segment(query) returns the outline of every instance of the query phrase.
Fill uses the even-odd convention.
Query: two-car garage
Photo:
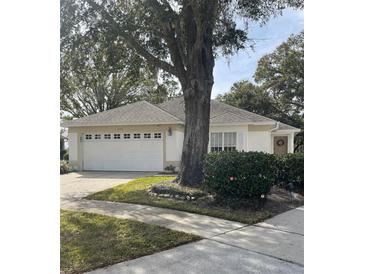
[[[84,134],[82,138],[81,147],[83,157],[83,170],[112,171],[163,171],[163,137],[161,132],[139,132],[137,133],[102,133]]]

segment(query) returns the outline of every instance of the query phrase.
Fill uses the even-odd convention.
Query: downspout
[[[278,129],[279,129],[279,123],[281,122],[276,122],[276,126],[269,132],[272,132]]]

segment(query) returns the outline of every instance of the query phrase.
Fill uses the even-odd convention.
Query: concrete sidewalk
[[[125,218],[158,225],[172,229],[198,235],[207,239],[162,252],[121,263],[105,268],[96,270],[90,273],[172,273],[176,274],[185,273],[303,273],[304,269],[304,207],[299,208],[283,213],[256,225],[249,225],[211,217],[174,210],[141,205],[103,201],[98,201],[78,199],[68,199],[63,198],[60,205],[63,209],[101,214],[121,218]]]
[[[276,216],[256,225],[236,228],[237,223],[233,223],[229,230],[211,237],[206,233],[200,232],[200,235],[207,235],[207,239],[133,260],[124,262],[90,272],[90,274],[113,274],[120,273],[161,274],[170,273],[179,274],[190,273],[194,274],[227,273],[304,273],[304,241],[303,228],[299,224],[303,224],[304,214],[304,206]],[[186,232],[187,227],[177,225],[174,229]],[[229,224],[229,221],[225,221],[225,230]],[[197,222],[194,229],[199,230]],[[209,221],[205,218],[204,222]]]
[[[88,200],[80,199],[61,199],[61,206],[62,209],[100,214],[120,218],[131,219],[142,222],[161,226],[175,230],[198,235],[204,238],[210,238],[234,230],[242,228],[247,225],[240,223],[212,217],[174,210],[149,206],[124,203],[120,203],[105,201]]]
[[[212,240],[206,239],[201,241],[181,246],[176,248],[133,260],[113,265],[109,267],[98,269],[88,273],[91,274],[163,274],[234,274],[250,273],[271,274],[295,274],[304,273],[303,267],[296,264],[291,263],[268,256],[247,250],[216,242]]]

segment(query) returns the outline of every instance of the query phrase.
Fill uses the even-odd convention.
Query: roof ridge
[[[69,121],[72,121],[86,118],[93,117],[101,115],[105,115],[105,113],[109,113],[114,112],[121,108],[126,107],[128,107],[135,104],[140,103],[146,100],[142,100],[131,103],[128,103],[124,105],[117,107],[101,111],[98,112],[75,119]]]
[[[232,112],[233,111],[228,110],[226,111],[221,114],[214,117],[214,118],[222,115],[229,114],[236,116],[240,118],[245,118],[243,117],[242,116]]]
[[[217,103],[225,105],[238,110],[240,111],[244,111],[249,113],[266,119],[271,120],[275,122],[278,122],[276,121],[275,120],[259,114],[252,112],[249,111],[241,108],[236,107],[226,103],[218,101],[214,99],[210,99],[213,101],[217,102]],[[235,114],[236,116],[239,115],[232,112],[232,114]],[[245,118],[243,117],[241,116],[241,118]]]
[[[144,100],[141,100],[156,108],[160,110],[161,111],[162,111],[167,114],[173,118],[179,120],[177,121],[183,122],[183,121],[174,115],[163,109],[156,105]]]

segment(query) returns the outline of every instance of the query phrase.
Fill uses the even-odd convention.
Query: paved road
[[[129,261],[117,264],[90,272],[94,274],[137,273],[143,274],[172,273],[177,274],[190,273],[194,274],[229,273],[304,273],[304,207],[298,208],[276,216],[261,223],[251,226],[235,222],[184,212],[147,206],[112,202],[83,200],[82,197],[90,193],[114,186],[121,183],[125,183],[135,178],[151,175],[151,173],[103,172],[105,173],[82,173],[65,175],[61,176],[61,207],[65,209],[97,213],[120,218],[126,218],[154,224],[181,231],[188,232],[202,236],[204,240]]]

